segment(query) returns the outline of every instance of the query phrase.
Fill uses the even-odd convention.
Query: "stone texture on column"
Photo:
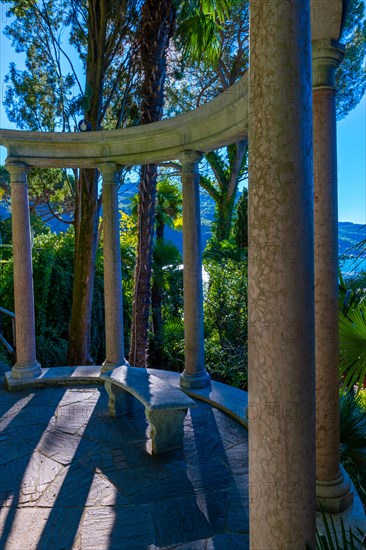
[[[310,11],[309,0],[279,0],[270,3],[255,0],[251,2],[250,25],[249,126],[249,327],[249,403],[248,407],[249,437],[250,547],[254,549],[287,550],[315,548],[316,503],[315,494],[315,393],[313,257],[313,169]]]
[[[12,231],[13,253],[14,285],[14,294],[16,334],[16,362],[11,371],[12,378],[19,379],[35,378],[41,373],[41,368],[36,358],[35,319],[34,308],[32,265],[31,236],[28,196],[27,178],[28,166],[22,163],[8,163],[6,167],[10,175],[12,210]]]
[[[185,151],[180,157],[182,164],[183,221],[183,256],[184,266],[183,275],[184,297],[184,324],[185,346],[185,368],[180,379],[180,386],[187,388],[202,388],[210,385],[210,378],[204,366],[204,336],[203,313],[202,266],[201,241],[200,205],[199,190],[199,175],[198,166],[203,154],[192,151]]]
[[[335,71],[343,56],[343,48],[333,41],[321,40],[313,43],[313,128],[314,150],[314,217],[315,275],[316,367],[316,456],[317,502],[326,512],[340,512],[349,506],[353,500],[348,476],[340,469],[339,448],[340,443],[339,424],[339,376],[338,372],[339,354],[338,327],[338,222],[337,199],[337,147],[336,130]]]
[[[118,207],[118,186],[116,177],[120,166],[110,163],[103,163],[97,167],[103,176],[103,237],[104,259],[104,289],[105,311],[106,357],[102,367],[102,372],[109,371],[118,366],[126,364],[124,353],[123,301],[122,290],[122,274],[120,240],[119,214]]]

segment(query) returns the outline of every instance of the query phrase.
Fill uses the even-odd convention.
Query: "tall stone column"
[[[198,166],[203,154],[192,151],[186,151],[179,156],[182,163],[183,220],[183,256],[184,266],[183,275],[184,297],[184,324],[185,346],[185,368],[180,379],[180,385],[185,388],[202,388],[210,385],[210,378],[204,366],[204,336],[203,313],[202,266],[201,241],[200,205],[199,190],[199,173]]]
[[[316,511],[315,488],[315,392],[313,254],[313,167],[310,14],[309,0],[278,0],[274,3],[255,0],[251,5],[250,23],[249,128],[249,328],[249,404],[248,408],[249,434],[250,547],[254,549],[283,550],[304,549],[306,544],[315,549],[315,521]]]
[[[41,374],[41,367],[36,358],[35,320],[33,287],[32,264],[31,237],[29,209],[27,179],[28,166],[22,163],[8,163],[6,167],[10,175],[12,210],[12,231],[13,253],[14,285],[14,292],[16,335],[16,362],[12,369],[12,378],[21,379],[35,378]]]
[[[120,240],[119,214],[118,207],[118,186],[116,177],[119,169],[118,165],[111,163],[104,163],[97,166],[103,177],[103,232],[104,254],[104,283],[106,350],[106,358],[102,368],[102,372],[113,370],[114,367],[126,364],[124,356],[123,304],[122,289],[122,274]]]
[[[344,54],[344,48],[333,41],[322,40],[313,42],[313,128],[314,150],[314,227],[315,265],[315,309],[316,331],[316,451],[317,503],[327,512],[341,512],[353,502],[353,495],[350,491],[349,478],[340,467],[339,450],[340,441],[339,426],[339,376],[338,372],[339,354],[338,327],[338,222],[337,199],[337,159],[335,83],[335,72]]]

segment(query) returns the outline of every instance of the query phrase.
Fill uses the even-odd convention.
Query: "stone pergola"
[[[203,388],[211,383],[204,366],[203,315],[201,270],[198,166],[201,154],[249,138],[249,373],[250,539],[252,549],[304,549],[306,544],[315,547],[315,522],[316,500],[328,511],[339,512],[351,505],[353,498],[348,478],[340,466],[339,447],[337,260],[337,182],[335,88],[335,70],[342,59],[344,48],[339,42],[347,1],[276,0],[269,2],[253,0],[251,4],[251,52],[249,73],[219,97],[192,112],[161,122],[121,130],[81,133],[43,133],[0,130],[0,143],[7,147],[7,168],[11,177],[13,222],[14,286],[17,340],[17,361],[7,379],[10,390],[20,380],[30,384],[43,373],[36,357],[31,247],[27,187],[28,168],[98,168],[103,178],[106,335],[106,358],[103,371],[124,363],[121,270],[116,175],[120,167],[179,159],[182,163],[183,202],[185,365],[181,380],[182,388]]]

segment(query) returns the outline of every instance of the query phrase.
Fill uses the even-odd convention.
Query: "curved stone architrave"
[[[8,162],[24,162],[31,166],[47,168],[87,168],[97,167],[99,163],[109,162],[125,165],[137,165],[161,162],[177,158],[185,150],[199,151],[204,153],[236,142],[247,137],[248,105],[248,79],[246,73],[240,80],[222,94],[201,107],[173,118],[145,125],[116,130],[79,133],[68,133],[28,132],[13,130],[0,130],[0,144],[8,148]]]
[[[338,40],[340,36],[344,23],[347,6],[350,0],[311,0],[310,4],[311,16],[311,21],[312,41],[324,39],[331,39]]]

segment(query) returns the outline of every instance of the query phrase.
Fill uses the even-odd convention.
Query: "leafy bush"
[[[366,295],[363,289],[347,289],[341,277],[339,292],[339,303],[340,307],[339,320],[340,360],[340,375],[342,379],[342,386],[345,391],[352,391],[354,385],[357,385],[359,392],[364,385],[366,377]]]
[[[164,369],[176,372],[182,372],[184,369],[184,326],[183,319],[178,317],[173,317],[166,319],[163,325],[162,345],[163,349],[163,363]]]
[[[36,329],[37,357],[43,367],[66,365],[69,324],[72,301],[74,250],[74,234],[72,226],[67,232],[57,235],[47,231],[34,236],[33,257],[33,274],[35,305]],[[103,252],[100,247],[97,252],[95,284],[92,317],[91,352],[94,360],[99,364],[105,359],[103,267]],[[13,262],[12,257],[7,262],[3,263],[0,275],[0,305],[14,312],[13,280]],[[9,334],[10,328],[5,326]]]
[[[356,396],[352,393],[343,393],[340,397],[340,458],[343,465],[348,472],[366,508],[366,410],[363,391]]]
[[[206,367],[214,379],[236,386],[243,389],[247,389],[247,259],[241,256],[235,244],[230,241],[219,242],[212,239],[204,254],[204,265],[208,274],[209,280],[205,294],[204,309],[205,321]]]

